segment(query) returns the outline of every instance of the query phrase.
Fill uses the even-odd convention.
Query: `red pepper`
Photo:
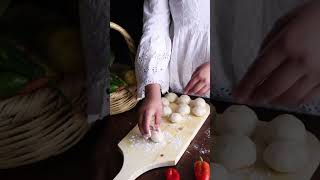
[[[166,180],[180,180],[180,175],[178,171],[174,168],[169,168],[168,170],[167,168],[166,175]]]
[[[196,180],[210,180],[210,165],[200,157],[200,160],[195,162],[194,167],[194,169]]]

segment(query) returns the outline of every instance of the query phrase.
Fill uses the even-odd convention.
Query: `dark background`
[[[126,0],[110,0],[110,20],[124,28],[132,37],[137,47],[139,43],[142,34],[143,18],[143,0],[128,1]],[[115,53],[117,63],[132,64],[128,52],[129,52],[126,44],[123,38],[119,33],[114,30],[110,30],[110,43],[112,51]]]

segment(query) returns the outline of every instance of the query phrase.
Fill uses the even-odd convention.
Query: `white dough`
[[[182,121],[182,117],[181,114],[177,113],[172,113],[170,117],[170,121],[173,123],[177,123]]]
[[[216,144],[214,144],[213,155],[214,162],[221,164],[229,170],[236,170],[236,169],[249,167],[255,163],[257,157],[256,146],[252,140],[249,137],[241,135],[225,135],[221,136],[218,136],[216,140]]]
[[[180,104],[189,104],[191,100],[191,98],[187,95],[182,95],[178,98],[177,103]]]
[[[163,113],[162,117],[167,117],[171,115],[172,113],[172,109],[168,106],[164,106],[163,109]]]
[[[217,118],[214,122],[214,127],[218,134],[227,134],[225,133],[244,135],[251,136],[257,126],[258,118],[256,114],[253,110],[248,107],[244,105],[233,105],[229,107],[223,112],[223,113],[221,117]]]
[[[205,107],[206,105],[206,101],[202,98],[198,98],[196,99],[191,101],[190,104],[190,105],[194,107],[197,106]]]
[[[169,106],[170,104],[169,100],[166,98],[163,97],[161,98],[163,106]]]
[[[169,93],[164,96],[168,99],[169,102],[175,102],[178,97],[175,93]]]
[[[159,129],[158,131],[154,130],[152,131],[151,132],[151,139],[153,142],[160,143],[164,140],[163,134]]]
[[[266,129],[265,139],[267,143],[271,143],[274,141],[290,141],[305,142],[307,133],[306,129],[303,123],[299,119],[292,115],[288,114],[283,114],[276,117],[270,122],[267,124]]]
[[[221,165],[216,163],[212,163],[212,165],[210,167],[210,178],[213,180],[231,180],[230,177],[229,172]]]
[[[181,113],[179,114],[184,115],[190,114],[190,109],[189,105],[185,104],[180,104],[178,108],[177,109],[177,113]]]
[[[284,173],[288,173],[295,172],[306,166],[309,158],[307,148],[299,143],[295,142],[289,142],[279,141],[271,144],[266,148],[263,154],[263,158],[266,164],[271,168],[276,171]]]
[[[206,109],[205,107],[200,106],[196,106],[192,108],[192,113],[197,116],[200,117],[204,116],[205,115],[207,110]]]

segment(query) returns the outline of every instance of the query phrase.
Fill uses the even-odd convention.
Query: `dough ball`
[[[152,130],[151,133],[151,140],[154,142],[159,143],[163,142],[164,138],[163,134],[160,130],[156,131],[157,130]]]
[[[222,165],[215,163],[213,163],[210,167],[210,171],[211,177],[209,177],[213,180],[231,180],[230,177],[230,176],[227,170]]]
[[[214,122],[214,127],[218,134],[227,134],[225,133],[244,135],[251,136],[257,126],[258,118],[254,111],[252,110],[248,107],[244,105],[233,105],[229,107],[223,112],[222,116],[218,117]]]
[[[182,95],[178,98],[177,103],[180,104],[189,104],[191,100],[191,98],[187,95]]]
[[[205,107],[200,106],[196,106],[192,108],[192,113],[196,116],[201,117],[205,115],[207,111]]]
[[[181,114],[177,113],[172,113],[170,117],[170,121],[173,123],[177,123],[182,121],[182,117]]]
[[[177,109],[177,113],[181,113],[179,114],[184,115],[190,114],[190,109],[189,105],[185,104],[180,104],[178,108]]]
[[[268,123],[266,127],[266,131],[265,138],[266,142],[270,144],[274,141],[290,141],[305,142],[307,134],[306,129],[303,123],[299,119],[292,115],[288,114],[284,114],[278,116]]]
[[[162,117],[167,117],[171,115],[172,113],[172,109],[168,106],[164,106],[163,109],[163,113]]]
[[[198,98],[196,99],[191,101],[190,104],[191,106],[195,107],[196,106],[205,107],[206,105],[206,101],[202,98]]]
[[[229,170],[235,170],[241,168],[245,168],[250,166],[254,164],[256,161],[257,156],[256,147],[255,143],[248,137],[243,135],[224,135],[222,136],[218,136],[216,140],[216,144],[214,146],[213,152],[213,156],[214,162],[221,164]]]
[[[162,100],[161,98],[163,106],[169,106],[170,104],[169,100],[166,98],[162,97]]]
[[[286,173],[296,172],[296,171],[301,169],[302,168],[307,164],[308,160],[308,152],[307,148],[299,143],[295,142],[291,142],[279,141],[271,144],[266,148],[263,154],[263,158],[265,162],[268,166],[274,170],[279,172]]]
[[[175,93],[167,93],[169,94],[165,94],[167,95],[165,96],[168,100],[170,102],[175,102],[178,97]]]

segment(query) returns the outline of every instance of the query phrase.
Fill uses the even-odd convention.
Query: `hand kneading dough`
[[[161,98],[163,106],[169,106],[170,104],[169,100],[166,98],[163,97]]]
[[[163,109],[163,113],[162,117],[167,117],[171,115],[172,113],[172,109],[168,106],[164,106]]]
[[[191,100],[191,98],[187,95],[182,95],[178,98],[177,103],[180,104],[189,104]]]
[[[307,132],[305,127],[303,123],[298,119],[295,116],[287,114],[282,114],[273,119],[272,121],[267,124],[266,128],[267,128],[265,136],[266,140],[266,142],[270,144],[271,142],[276,141],[293,141],[300,142],[304,143],[306,140]]]
[[[185,115],[190,114],[190,109],[189,105],[185,104],[180,104],[178,108],[177,109],[177,113],[182,114],[180,115]]]
[[[210,166],[210,174],[211,174],[210,178],[213,180],[231,180],[228,172],[223,166],[219,164],[213,163],[214,164]]]
[[[170,101],[168,102],[175,102],[178,96],[174,93],[169,93],[164,96]]]
[[[204,99],[202,98],[198,98],[196,99],[191,101],[190,104],[191,106],[196,107],[196,106],[205,107],[206,105],[206,103]]]
[[[225,135],[221,136],[218,136],[216,140],[216,144],[214,144],[213,155],[213,159],[215,163],[219,163],[225,167],[229,170],[236,170],[236,169],[249,167],[255,163],[257,157],[256,146],[252,140],[249,137],[241,135]]]
[[[251,136],[257,126],[258,118],[254,111],[252,110],[248,107],[244,105],[233,105],[229,107],[223,112],[223,113],[221,117],[217,118],[214,122],[214,127],[218,134],[234,134]]]
[[[181,121],[182,121],[182,117],[181,114],[177,113],[172,113],[170,117],[170,121],[173,123],[177,123]]]
[[[160,130],[156,131],[154,130],[152,131],[151,132],[151,139],[153,142],[160,143],[164,140],[163,134]]]
[[[308,152],[307,148],[299,143],[295,142],[289,142],[279,141],[271,144],[266,148],[263,154],[263,158],[267,165],[274,170],[280,172],[285,173],[296,172],[296,171],[301,169],[302,168],[307,164],[308,160]]]
[[[196,106],[192,108],[192,113],[197,116],[200,117],[205,115],[206,113],[206,108],[204,107],[198,106]]]

